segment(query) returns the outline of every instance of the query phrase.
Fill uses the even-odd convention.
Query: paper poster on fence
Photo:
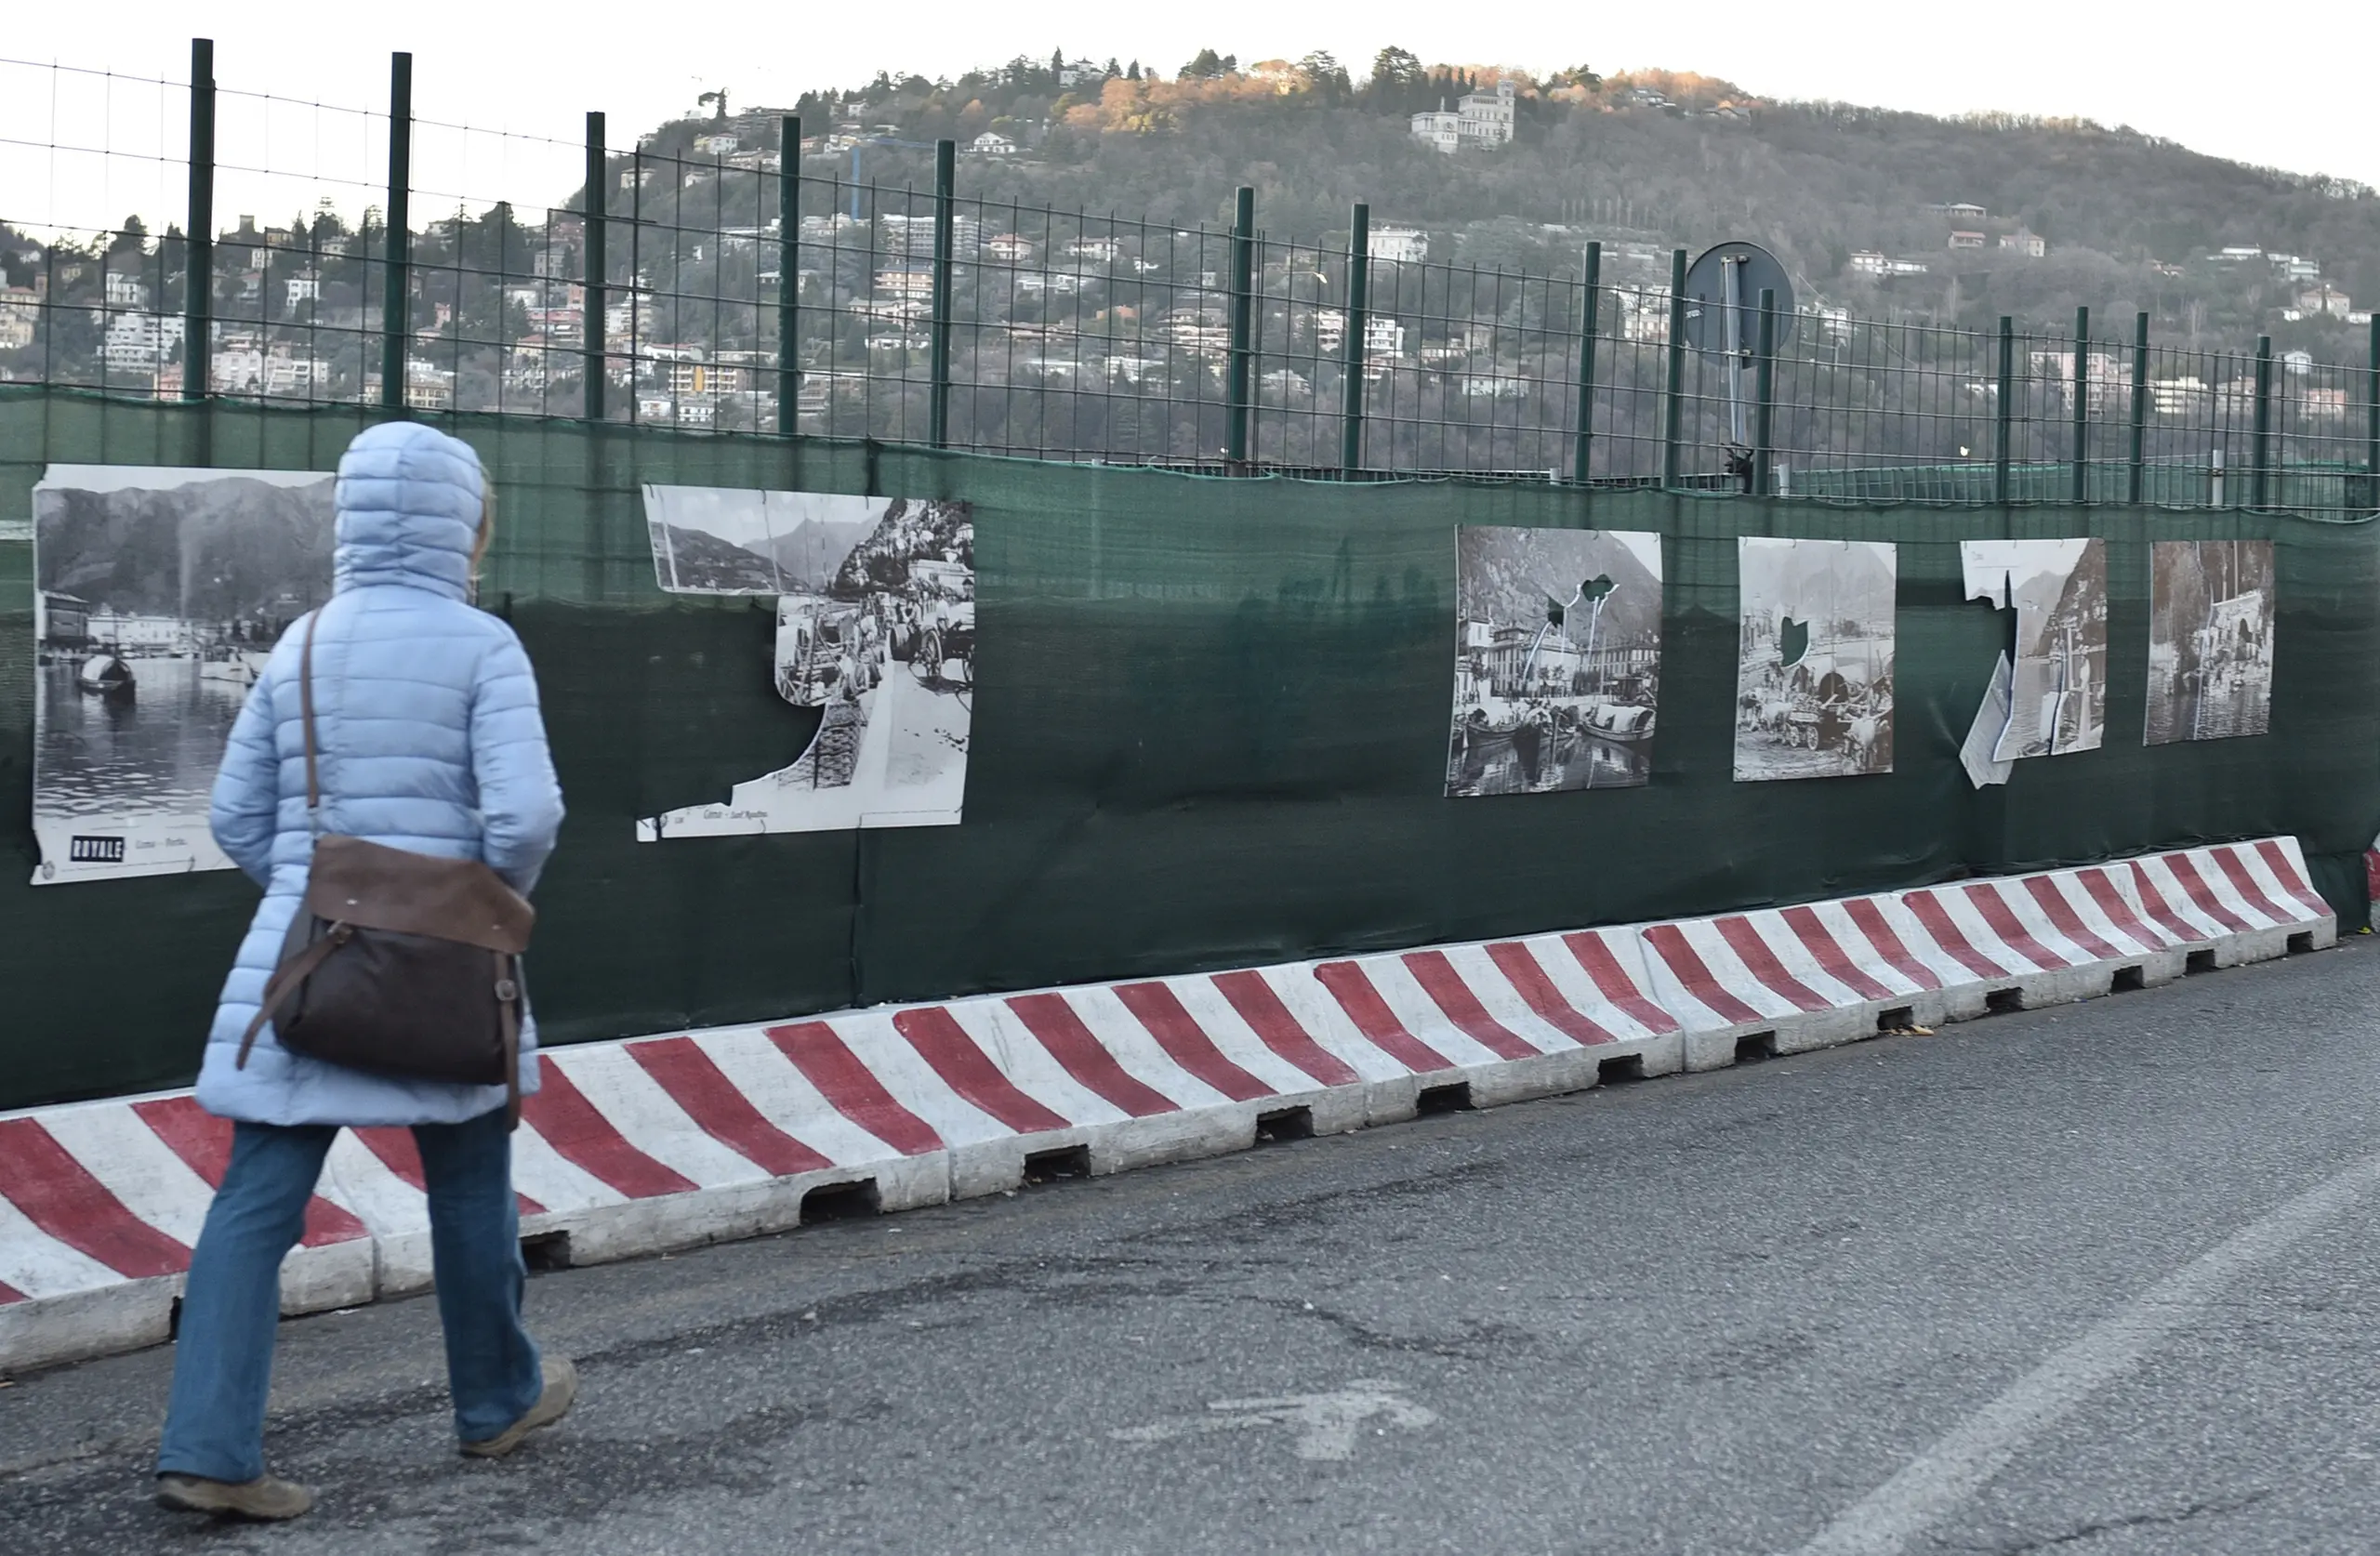
[[[721,801],[679,809],[636,822],[639,841],[723,835],[959,824],[962,814],[974,680],[975,604],[972,511],[962,503],[706,488],[647,486],[645,494],[658,581],[671,592],[776,595],[774,684],[787,704],[822,709],[814,737],[791,765],[734,785]]]
[[[210,837],[210,794],[231,729],[270,652],[290,622],[327,599],[332,578],[334,477],[324,473],[52,465],[33,490],[35,589],[33,821],[39,855],[34,885],[233,867]]]
[[[2269,728],[2274,657],[2275,595],[2273,546],[2269,540],[2156,542],[2152,547],[2151,615],[2145,745],[2266,734]]]
[[[2106,712],[2108,604],[2105,545],[2100,539],[1965,540],[1962,546],[1964,593],[2016,613],[2007,720],[1993,748],[1993,758],[2002,761],[2096,749],[2102,743]]]
[[[1450,798],[1640,785],[1648,781],[1659,697],[1661,603],[1661,539],[1654,533],[1465,526],[1458,529],[1458,611],[1453,706],[1446,788]]]
[[[1734,774],[1738,782],[1846,776],[1891,771],[1893,764],[1895,624],[1897,550],[1891,543],[1741,537],[1739,541],[1739,644]]]

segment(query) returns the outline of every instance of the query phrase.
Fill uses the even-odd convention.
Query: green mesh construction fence
[[[545,885],[532,978],[547,1040],[567,1042],[892,1000],[1170,971],[1780,903],[2233,837],[2294,833],[2347,921],[2362,921],[2361,851],[2380,824],[2380,564],[2372,526],[2265,511],[1888,506],[1455,481],[1350,484],[1029,463],[974,455],[488,417],[447,424],[482,449],[502,490],[502,532],[483,601],[513,621],[536,662],[571,815]],[[666,597],[654,585],[640,482],[755,486],[967,499],[974,507],[981,628],[963,826],[635,843],[631,822],[790,761],[816,716],[778,700],[767,673],[775,622],[766,601]],[[0,390],[0,790],[15,851],[0,887],[0,968],[14,1006],[0,1045],[0,1106],[173,1084],[191,1075],[218,985],[256,894],[231,872],[33,888],[30,488],[50,461],[329,468],[364,412],[139,405]],[[1501,798],[1446,799],[1457,526],[1463,523],[1657,530],[1665,537],[1661,721],[1647,786]],[[1756,785],[1731,781],[1738,641],[1736,538],[1751,534],[1897,543],[1897,766],[1889,775]],[[2009,628],[1961,590],[1959,540],[2072,535],[2105,538],[2109,591],[2107,742],[2102,750],[2018,764],[2006,786],[1974,790],[1956,757]],[[2151,540],[2268,537],[2276,543],[2279,610],[2269,735],[2144,747]]]

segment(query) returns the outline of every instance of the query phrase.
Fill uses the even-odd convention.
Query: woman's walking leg
[[[280,1300],[279,1272],[283,1259],[302,1235],[306,1210],[336,1128],[317,1126],[292,1127],[240,1122],[225,1174],[208,1210],[186,1280],[177,1339],[173,1383],[156,1471],[232,1483],[250,1482],[264,1473],[262,1440]]]
[[[517,1206],[510,1177],[510,1138],[504,1108],[461,1124],[416,1126],[413,1131],[423,1161],[431,1224],[436,1291],[444,1335],[457,1436],[466,1444],[494,1439],[528,1414],[543,1390],[539,1352],[522,1322],[526,1271],[519,1246]]]

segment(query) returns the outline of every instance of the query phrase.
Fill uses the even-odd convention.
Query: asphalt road
[[[906,1553],[1661,1552],[2340,1553],[2380,1549],[2380,1259],[2365,1232],[2380,1202],[2368,1100],[2380,1081],[2380,956],[2367,940],[2336,953],[1799,1058],[1391,1127],[665,1259],[540,1276],[532,1318],[586,1376],[578,1412],[505,1464],[465,1463],[452,1451],[431,1304],[415,1299],[284,1325],[271,1457],[323,1496],[316,1514],[286,1528],[211,1528],[151,1508],[146,1475],[170,1359],[164,1350],[24,1378],[0,1391],[0,1544],[11,1556],[192,1550],[371,1553],[562,1549],[586,1556]]]

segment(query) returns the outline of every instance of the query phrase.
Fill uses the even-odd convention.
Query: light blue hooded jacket
[[[395,422],[359,434],[338,465],[334,595],[318,614],[312,668],[324,830],[434,856],[483,860],[525,893],[551,851],[563,812],[529,661],[509,626],[468,603],[471,553],[483,509],[484,474],[470,446],[421,425]],[[302,619],[279,642],[235,723],[213,793],[211,829],[220,848],[266,890],[223,988],[196,1089],[200,1104],[219,1116],[269,1124],[392,1125],[458,1123],[505,1104],[504,1088],[377,1077],[284,1051],[268,1024],[243,1070],[235,1057],[305,890],[311,853],[300,696]],[[536,1089],[535,1026],[522,1034],[522,1091]]]

